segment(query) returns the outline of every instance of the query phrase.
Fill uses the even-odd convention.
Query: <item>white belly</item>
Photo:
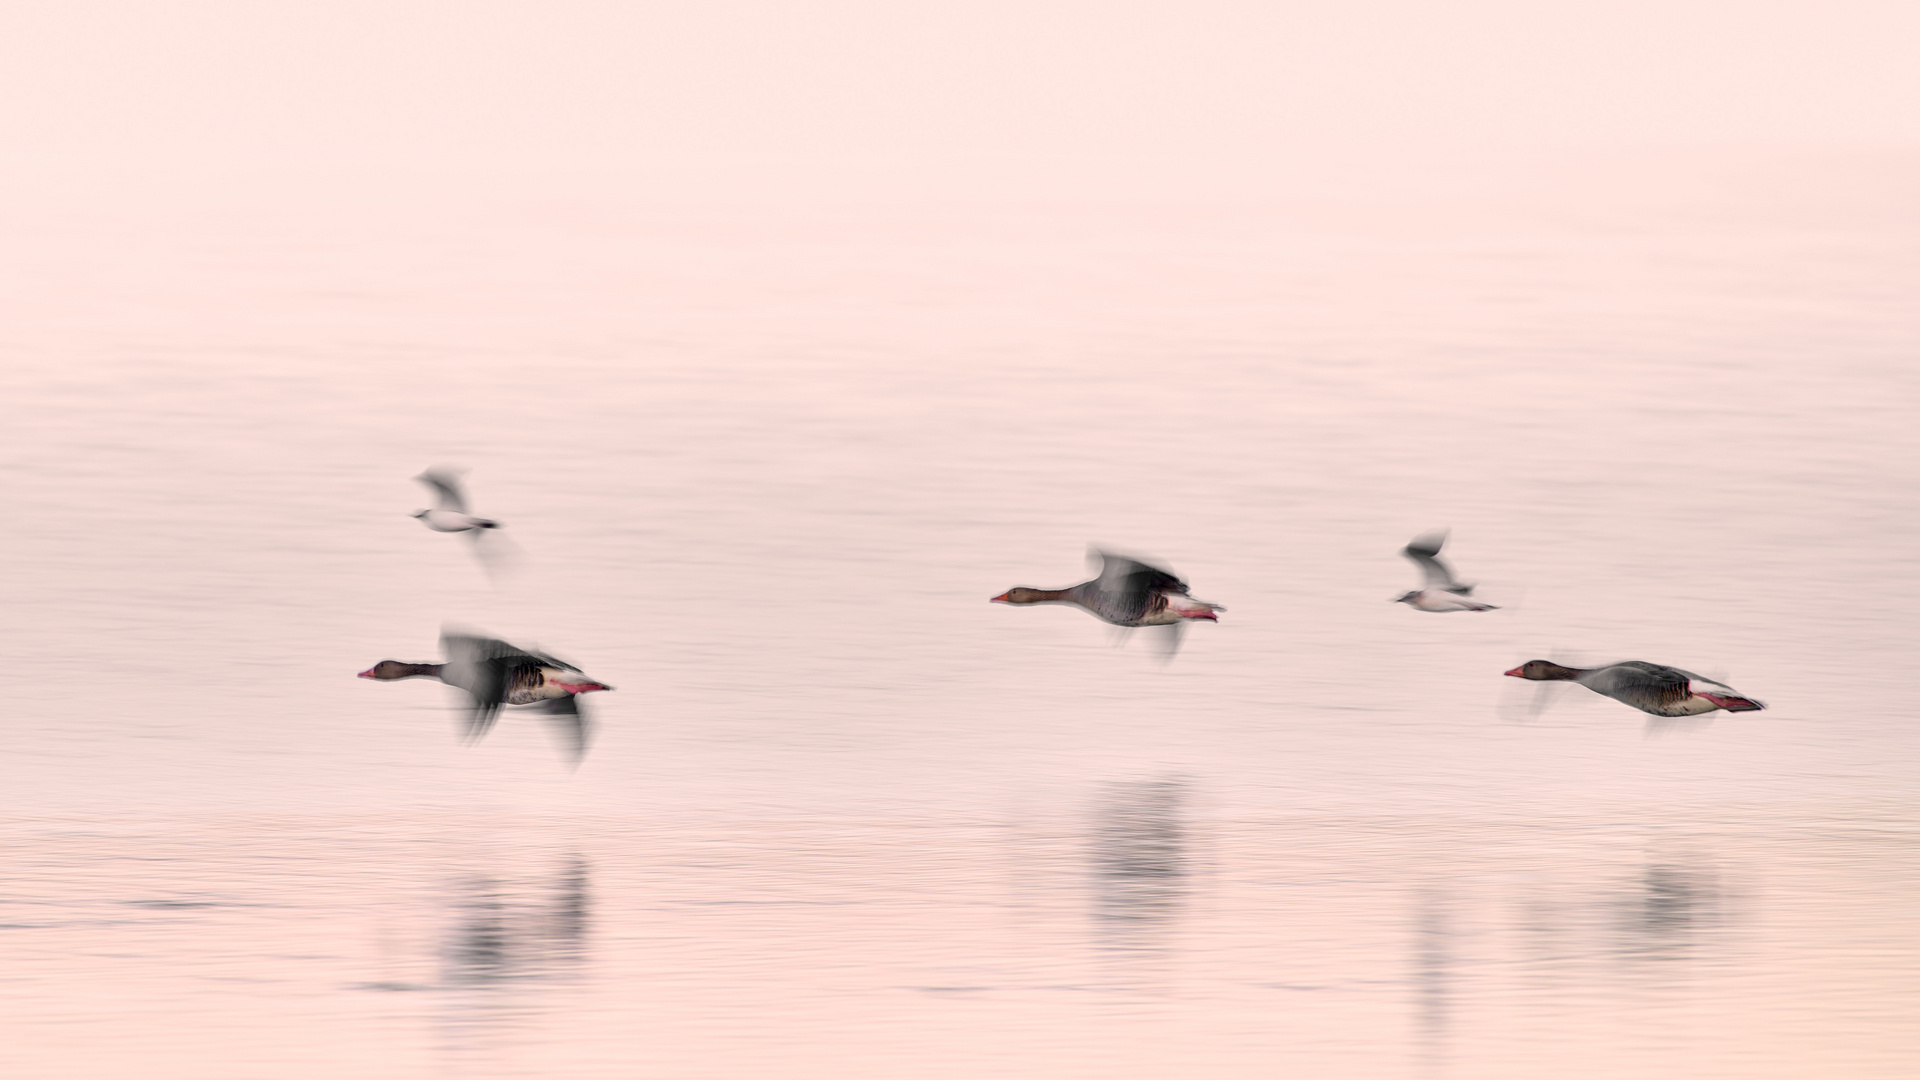
[[[1493,606],[1478,602],[1462,595],[1435,590],[1421,591],[1409,604],[1422,611],[1436,612],[1477,611],[1490,610]]]
[[[476,527],[476,519],[468,515],[452,511],[432,510],[420,515],[420,519],[431,530],[445,532],[458,532],[471,530]]]

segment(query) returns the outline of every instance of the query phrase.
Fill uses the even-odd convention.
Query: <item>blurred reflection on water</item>
[[[474,873],[456,878],[448,889],[445,909],[448,923],[439,952],[443,998],[442,1037],[449,1060],[485,1060],[514,1036],[513,1028],[533,1025],[551,1005],[540,999],[555,983],[576,977],[585,958],[589,925],[588,862],[572,855],[547,875],[513,878]]]
[[[1089,792],[1090,817],[1022,819],[1021,888],[1006,889],[1007,832],[975,822],[498,820],[487,826],[450,814],[417,817],[402,831],[380,823],[193,821],[140,835],[82,822],[9,825],[0,842],[8,877],[0,898],[0,1005],[10,1032],[0,1062],[12,1076],[317,1077],[360,1071],[393,1076],[702,1075],[714,1072],[811,1077],[933,1075],[1269,1076],[1274,1071],[1365,1077],[1900,1076],[1920,1050],[1919,844],[1900,830],[1820,827],[1759,818],[1675,832],[1661,821],[1485,822],[1379,819],[1273,822],[1202,818],[1191,779],[1105,784]],[[1207,835],[1205,890],[1195,890],[1195,833]],[[218,1033],[194,1020],[214,1012],[233,1021]],[[73,1037],[112,1020],[113,1037]]]
[[[1109,959],[1116,979],[1158,987],[1167,977],[1168,957],[1186,891],[1187,860],[1182,782],[1173,778],[1116,784],[1105,790],[1097,808],[1091,835],[1092,875],[1092,912],[1098,946]]]
[[[1704,937],[1722,923],[1718,877],[1706,868],[1668,862],[1653,862],[1644,869],[1635,888],[1623,900],[1619,924],[1619,948],[1628,958],[1678,961],[1693,957],[1702,945]]]
[[[1920,731],[1910,707],[1920,323],[1910,182],[1869,206],[1848,189],[1729,204],[1717,182],[1703,204],[1640,206],[1574,193],[1546,206],[704,212],[634,208],[267,215],[257,222],[75,220],[10,234],[1,379],[13,681],[0,750],[0,1074],[12,1077],[662,1076],[895,1077],[1902,1077],[1920,1060]],[[426,659],[447,620],[553,648],[622,689],[597,702],[595,748],[577,773],[556,767],[543,724],[509,717],[478,747],[449,740],[445,690],[354,680],[371,656]],[[1012,582],[1069,581],[1090,540],[1160,553],[1230,611],[1164,665],[1072,613],[999,611],[985,599]],[[1656,722],[1585,690],[1520,699],[1500,671],[1561,649],[1669,662],[1732,679],[1771,708],[1702,726]],[[527,560],[497,580],[408,518],[423,465],[466,462]],[[1473,619],[1408,612],[1402,543],[1450,524],[1499,610]]]
[[[1452,989],[1454,947],[1448,897],[1443,892],[1430,890],[1421,894],[1415,919],[1414,976],[1417,1042],[1424,1064],[1433,1067],[1443,1064]]]
[[[576,856],[532,893],[525,882],[506,882],[480,874],[457,879],[452,888],[452,928],[443,955],[447,984],[461,986],[486,987],[511,981],[559,977],[583,959],[589,913],[587,863]]]

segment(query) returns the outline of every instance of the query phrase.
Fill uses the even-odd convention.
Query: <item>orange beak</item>
[[[375,677],[374,669],[370,668],[368,670],[358,673],[357,677],[370,679]]]
[[[1521,667],[1516,667],[1516,668],[1502,673],[1506,676],[1517,677],[1524,677],[1523,668]]]
[[[990,599],[990,602],[1007,602],[1008,595],[1007,593],[1003,593]]]

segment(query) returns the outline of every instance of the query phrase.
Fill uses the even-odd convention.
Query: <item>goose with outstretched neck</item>
[[[1744,696],[1724,684],[1677,668],[1641,661],[1626,661],[1601,667],[1575,668],[1536,658],[1504,673],[1508,676],[1537,681],[1571,681],[1647,713],[1662,717],[1683,717],[1719,710],[1734,712],[1764,710],[1765,704]]]
[[[555,658],[488,638],[450,632],[442,635],[442,646],[449,659],[444,663],[409,663],[385,659],[357,676],[386,682],[419,677],[432,678],[465,691],[472,701],[464,734],[468,742],[476,741],[490,730],[502,706],[542,705],[544,714],[558,724],[572,758],[577,764],[587,747],[589,728],[576,698],[582,694],[613,689],[586,676],[580,669]]]
[[[1026,605],[1057,603],[1075,606],[1113,625],[1124,627],[1177,625],[1194,620],[1217,621],[1217,613],[1226,608],[1190,597],[1188,585],[1167,571],[1139,561],[1095,549],[1090,554],[1102,562],[1099,577],[1064,589],[1052,590],[1017,587],[991,598],[991,602]]]

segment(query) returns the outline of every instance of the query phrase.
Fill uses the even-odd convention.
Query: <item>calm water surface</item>
[[[1920,226],[1898,204],[1805,190],[1776,198],[1228,211],[648,212],[556,204],[482,212],[214,212],[11,220],[3,326],[10,720],[0,731],[0,1066],[8,1076],[809,1076],[1906,1077],[1920,1058],[1920,826],[1911,666]],[[443,622],[545,645],[605,681],[594,752],[571,773],[536,720],[510,714],[479,747],[457,746],[449,690],[352,678],[376,659],[433,660]],[[1078,581],[1090,540],[1161,557],[1229,612],[1167,664],[1077,612],[988,605],[1005,587]],[[1724,677],[1770,710],[1670,728],[1578,691],[1539,714],[1505,668],[1536,655],[1657,659]],[[506,521],[515,565],[490,580],[463,543],[407,520],[426,497],[407,477],[442,460],[468,464],[476,510]],[[1413,580],[1397,546],[1437,525],[1496,614],[1433,618],[1387,603]]]

